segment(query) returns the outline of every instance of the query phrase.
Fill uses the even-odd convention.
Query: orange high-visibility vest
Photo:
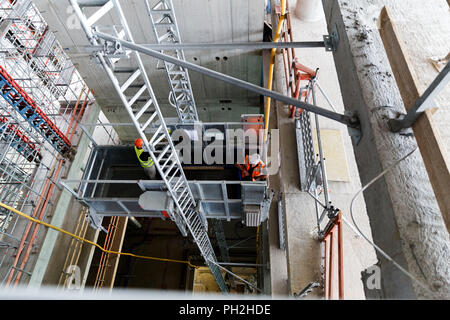
[[[265,166],[261,160],[253,170],[251,176],[252,180],[255,181],[258,176],[262,175],[262,170]],[[247,172],[249,172],[250,168],[249,160],[248,155],[245,158],[244,163],[244,167]]]
[[[265,166],[266,165],[261,162],[263,161],[260,161],[257,166],[253,169],[252,176],[252,180],[255,181],[258,176],[262,175],[262,170]]]

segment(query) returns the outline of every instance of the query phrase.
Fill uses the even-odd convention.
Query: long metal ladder
[[[164,61],[165,68],[171,89],[171,93],[169,97],[169,102],[176,108],[180,121],[183,123],[198,121],[198,116],[189,76],[188,70],[180,66],[173,64]],[[156,40],[158,44],[176,43],[182,43],[173,5],[172,0],[160,0],[153,6],[150,5],[150,0],[145,0],[147,11],[151,21]],[[180,50],[166,50],[161,52],[169,55],[181,60],[185,61],[184,51]]]
[[[228,290],[221,272],[216,264],[217,260],[207,232],[207,222],[198,211],[196,203],[189,186],[176,150],[172,141],[163,116],[156,99],[139,53],[135,51],[126,52],[126,58],[123,52],[117,54],[100,51],[95,54],[111,80],[135,127],[150,154],[159,173],[166,186],[168,192],[174,201],[175,211],[169,213],[171,218],[177,225],[183,235],[187,234],[186,229],[190,232],[218,285],[222,292],[227,294]],[[118,0],[104,1],[88,19],[76,0],[69,0],[75,11],[90,42],[94,46],[99,46],[100,42],[93,35],[92,30],[95,28],[103,30],[108,29],[115,33],[114,36],[134,43],[133,37],[120,4]],[[123,74],[123,69],[116,69],[122,72],[115,72],[115,64],[124,57],[137,65],[136,69],[130,71],[129,77],[124,81],[119,80],[118,76]],[[121,25],[110,26],[102,25],[98,23],[105,14],[114,9],[120,20]],[[127,97],[126,92],[137,87],[137,91],[131,98]],[[146,129],[156,125],[156,131],[150,135]],[[147,96],[146,100],[141,98]]]

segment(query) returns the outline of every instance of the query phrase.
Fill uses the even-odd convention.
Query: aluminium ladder
[[[119,80],[119,76],[123,74],[123,70],[119,73],[114,70],[115,64],[124,56],[122,51],[119,55],[99,50],[95,55],[107,73],[114,86],[137,131],[142,139],[170,195],[174,202],[175,212],[169,212],[170,217],[177,225],[183,235],[187,235],[186,228],[190,232],[201,253],[212,273],[221,291],[227,294],[228,290],[221,272],[217,265],[217,260],[207,232],[207,222],[198,211],[196,203],[183,170],[181,163],[155,96],[139,53],[135,51],[125,52],[130,61],[136,64],[136,68],[130,71],[130,76],[125,80]],[[117,38],[126,40],[135,43],[121,6],[118,0],[102,1],[93,14],[87,17],[76,0],[69,0],[74,9],[91,44],[98,47],[102,43],[94,36],[94,31],[101,28],[110,30]],[[104,15],[115,12],[117,15],[121,25],[116,25],[112,28],[98,23]],[[138,87],[137,91],[129,100],[125,92],[134,87]],[[149,134],[146,130],[151,124],[157,127],[153,134]],[[140,102],[144,93],[148,96],[142,104]]]
[[[172,64],[164,61],[165,68],[171,89],[171,93],[169,96],[169,101],[176,109],[181,123],[190,123],[198,121],[198,116],[189,76],[188,70],[178,65]],[[156,40],[158,44],[181,43],[181,39],[173,5],[172,0],[160,0],[152,7],[149,0],[145,0],[147,11],[151,21]],[[166,50],[160,52],[169,55],[181,60],[185,61],[184,51],[180,50]]]

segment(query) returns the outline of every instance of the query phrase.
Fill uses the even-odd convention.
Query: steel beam
[[[422,114],[430,105],[442,89],[446,87],[446,86],[450,80],[450,61],[439,74],[427,89],[422,96],[418,99],[413,107],[407,112],[406,116],[402,119],[390,119],[388,123],[392,132],[398,132],[403,129],[411,127]]]
[[[178,65],[193,71],[198,72],[221,81],[223,81],[261,95],[269,97],[289,105],[293,105],[300,108],[339,122],[351,127],[356,128],[359,124],[358,120],[354,117],[337,113],[329,110],[306,103],[300,101],[278,93],[239,79],[184,61],[180,60],[145,47],[144,46],[120,39],[98,31],[93,31],[93,35],[107,41],[119,43],[124,47],[153,57],[162,60]]]

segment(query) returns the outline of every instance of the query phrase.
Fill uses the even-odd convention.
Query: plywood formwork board
[[[421,31],[412,34],[404,28],[404,22],[400,21],[401,29],[397,24],[395,18],[388,7],[383,7],[380,18],[380,33],[407,112],[415,103],[425,91],[427,87],[438,73],[430,61],[430,53],[440,54],[444,50],[450,51],[450,20],[431,20],[427,23],[422,25]],[[450,178],[448,154],[448,147],[442,138],[439,126],[435,122],[436,116],[450,112],[450,88],[445,88],[440,96],[441,105],[434,116],[431,109],[426,110],[413,126],[413,130],[437,200],[448,230],[450,230]],[[440,8],[436,6],[436,15]],[[416,41],[412,41],[413,36]]]
[[[349,182],[349,176],[348,167],[341,132],[340,130],[321,129],[320,133],[325,161],[326,165],[327,176],[328,180],[333,181]],[[313,137],[315,146],[315,150],[318,150],[317,139],[317,135],[316,131],[313,131]]]

